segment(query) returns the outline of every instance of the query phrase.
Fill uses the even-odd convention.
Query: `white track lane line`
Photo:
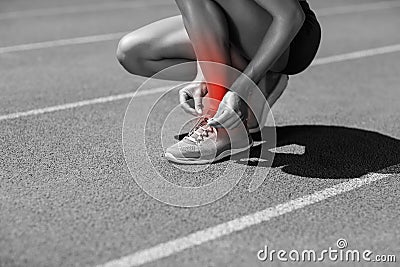
[[[110,102],[124,99],[131,98],[136,94],[134,93],[129,93],[125,94],[115,95],[105,97],[101,97],[97,98],[70,103],[54,106],[13,113],[8,114],[0,116],[0,121],[22,118],[22,117],[33,116],[48,113],[81,107],[91,105]],[[400,44],[395,44],[397,45],[386,46],[370,49],[357,51],[349,53],[343,54],[320,58],[315,59],[311,65],[312,66],[316,66],[323,65],[340,62],[356,59],[368,57],[390,53],[399,52],[400,50]],[[160,93],[165,91],[168,89],[165,87],[138,92],[135,96],[143,96]]]
[[[259,224],[288,213],[298,210],[327,199],[359,188],[390,176],[390,174],[381,174],[373,173],[360,178],[353,179],[316,192],[267,209],[248,215],[202,230],[193,233],[183,237],[163,243],[157,245],[153,247],[139,251],[127,256],[108,262],[97,267],[119,267],[138,266],[165,258],[183,251],[234,233]]]
[[[0,13],[0,20],[11,19],[18,19],[34,17],[53,16],[67,14],[72,14],[96,12],[101,11],[127,9],[142,8],[152,6],[165,6],[174,5],[173,1],[167,2],[160,1],[154,2],[122,2],[106,3],[91,5],[75,5],[60,7],[37,9],[14,11]],[[396,0],[392,0],[390,1],[381,1],[373,3],[367,3],[355,5],[348,5],[330,8],[325,8],[317,9],[318,16],[327,16],[344,14],[365,12],[369,11],[380,10],[398,7],[400,6],[400,1]]]
[[[137,97],[155,94],[164,92],[170,87],[160,87],[151,90],[122,94],[109,96],[107,97],[103,97],[87,100],[59,105],[37,109],[22,112],[18,112],[0,116],[0,121],[15,119],[23,117],[39,115],[49,113],[65,110],[78,108],[81,107],[98,104],[111,102],[120,100],[125,99],[129,99],[135,96]]]
[[[10,53],[13,52],[18,52],[34,50],[38,49],[51,48],[72,45],[85,44],[92,43],[108,41],[119,39],[128,32],[118,32],[116,33],[104,34],[100,35],[96,35],[80,37],[75,38],[63,39],[42,42],[32,43],[17,45],[2,47],[0,47],[0,54]]]
[[[338,15],[354,13],[360,13],[377,10],[381,10],[395,8],[400,7],[400,1],[392,0],[390,1],[380,1],[372,3],[349,5],[335,7],[327,8],[323,8],[316,10],[316,14],[320,17],[327,16]]]
[[[311,66],[315,66],[322,65],[339,62],[357,59],[368,57],[385,54],[391,53],[398,52],[400,51],[400,44],[394,44],[396,45],[392,45],[369,49],[357,51],[343,54],[330,56],[322,58],[318,58],[314,60]]]
[[[62,46],[84,44],[107,41],[116,40],[120,38],[128,32],[118,32],[116,33],[111,33],[107,34],[86,36],[74,38],[63,39],[57,40],[23,44],[3,47],[0,47],[0,54],[15,52],[19,52],[39,49],[48,48],[58,47]],[[331,16],[341,14],[353,13],[362,12],[392,8],[396,7],[400,7],[400,1],[383,1],[383,2],[363,4],[330,8],[322,9],[316,12],[319,17],[327,16]],[[69,7],[71,13],[75,13],[71,11],[78,9],[77,6]],[[2,15],[0,13],[0,20]],[[8,13],[3,13],[4,15]],[[65,9],[68,11],[68,8]]]
[[[130,1],[126,2],[101,3],[92,5],[75,5],[60,7],[26,10],[5,12],[0,14],[0,20],[11,19],[20,19],[34,17],[52,16],[70,14],[89,13],[91,12],[108,11],[124,9],[128,9],[145,8],[157,6],[173,6],[175,2],[171,1],[160,1],[152,2],[147,0],[142,2],[134,2]]]
[[[12,113],[4,115],[0,115],[0,122],[2,121],[43,114],[49,113],[81,107],[91,105],[110,102],[126,99],[132,98],[135,94],[135,92],[132,93],[122,94],[103,97],[86,100],[75,102],[59,105],[20,112]],[[357,51],[343,54],[320,58],[315,59],[311,65],[312,66],[317,66],[346,61],[356,59],[379,55],[396,52],[400,52],[400,44],[395,45],[387,46],[371,49]],[[145,96],[159,93],[164,92],[168,89],[166,87],[162,87],[138,92],[135,96]]]

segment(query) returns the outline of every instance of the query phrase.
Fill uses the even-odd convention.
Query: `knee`
[[[130,52],[131,48],[131,44],[129,40],[128,36],[124,36],[119,42],[117,47],[116,56],[121,65],[124,65],[128,53]]]
[[[119,41],[116,53],[116,56],[121,65],[129,72],[133,74],[142,75],[145,67],[146,55],[146,48],[148,45],[145,39],[138,35],[132,33],[127,35],[126,35]]]

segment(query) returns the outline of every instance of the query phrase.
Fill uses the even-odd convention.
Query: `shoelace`
[[[190,132],[186,138],[191,141],[197,143],[201,142],[205,140],[205,138],[209,137],[209,134],[212,133],[216,132],[215,128],[212,127],[207,125],[207,120],[209,120],[205,117],[201,117]]]

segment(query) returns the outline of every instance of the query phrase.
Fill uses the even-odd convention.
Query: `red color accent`
[[[225,87],[214,84],[207,84],[208,93],[208,97],[212,98],[213,99],[218,100],[219,103],[223,98],[225,94],[226,94],[228,90]]]

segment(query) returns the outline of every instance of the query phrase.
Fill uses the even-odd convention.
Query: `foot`
[[[285,74],[281,74],[276,84],[271,93],[267,95],[264,86],[260,86],[260,89],[264,95],[267,100],[268,106],[269,104],[269,109],[265,107],[265,99],[261,99],[255,94],[249,98],[249,105],[252,107],[253,111],[249,110],[249,116],[247,124],[250,133],[255,133],[259,132],[261,128],[265,125],[268,115],[269,111],[282,94],[288,85],[288,81],[289,77]],[[256,113],[259,119],[259,124],[253,112]]]
[[[223,128],[215,128],[207,125],[208,117],[201,117],[198,121],[193,129],[182,140],[166,149],[165,156],[171,162],[182,164],[206,164],[214,162],[235,154],[248,150],[252,145],[252,140],[247,131],[242,126],[231,130],[227,130]],[[246,138],[243,138],[244,134]]]

